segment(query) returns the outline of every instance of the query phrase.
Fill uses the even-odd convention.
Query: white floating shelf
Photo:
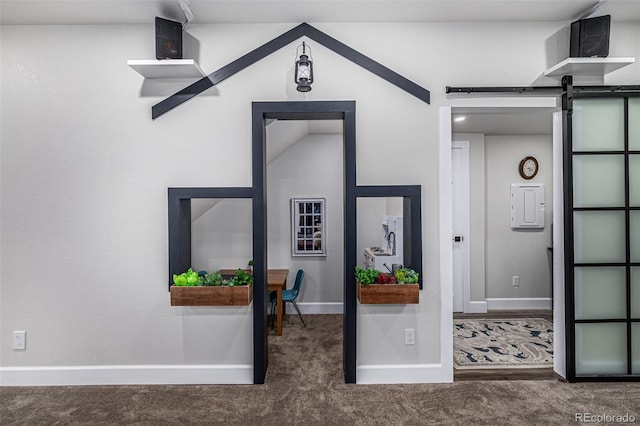
[[[128,60],[127,64],[145,78],[149,79],[170,78],[200,78],[206,75],[194,59],[166,59],[164,60]]]
[[[563,77],[564,75],[585,76],[602,76],[630,64],[635,63],[635,58],[631,57],[615,58],[583,58],[571,57],[546,70],[543,74],[548,77]]]

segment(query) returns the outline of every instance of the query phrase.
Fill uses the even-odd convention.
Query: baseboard
[[[344,314],[343,306],[343,302],[310,302],[308,303],[302,302],[297,304],[303,314]],[[297,314],[294,307],[291,303],[286,303],[286,314]]]
[[[486,313],[488,309],[486,301],[471,301],[466,304],[466,305],[464,309],[465,313]]]
[[[132,365],[110,366],[63,366],[41,367],[6,367],[0,368],[0,386],[48,386],[71,385],[121,385],[166,384],[253,384],[253,365],[247,365]]]
[[[524,310],[543,310],[552,309],[552,298],[488,298],[486,299],[488,310],[513,310],[517,309]]]
[[[451,365],[449,369],[441,364],[408,364],[404,365],[359,365],[357,371],[357,384],[397,384],[420,383],[449,383],[453,382],[453,369]]]

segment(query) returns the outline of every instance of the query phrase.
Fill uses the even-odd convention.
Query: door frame
[[[565,289],[564,276],[564,258],[563,173],[563,142],[562,138],[563,126],[556,97],[532,98],[507,99],[485,98],[458,103],[454,106],[444,106],[439,108],[439,236],[441,309],[441,360],[443,367],[450,371],[453,377],[453,334],[448,331],[453,329],[453,250],[451,242],[452,218],[452,196],[450,188],[452,173],[451,155],[452,143],[452,111],[468,113],[489,108],[544,108],[553,113],[553,188],[554,200],[553,221],[554,225],[553,232],[553,297],[555,301],[553,306],[554,324],[554,371],[563,377],[566,377],[565,355],[565,307],[563,302]]]
[[[344,174],[344,242],[343,351],[343,369],[345,383],[356,383],[357,377],[356,351],[357,347],[357,290],[354,271],[357,257],[357,197],[403,197],[404,257],[419,275],[418,285],[422,288],[422,189],[421,185],[400,185],[356,186],[356,150],[355,101],[295,101],[291,102],[252,102],[252,184],[251,191],[253,202],[253,264],[254,284],[253,311],[254,383],[263,385],[268,367],[267,294],[267,198],[266,165],[266,119],[296,120],[343,120]]]
[[[268,366],[267,291],[266,281],[267,273],[267,199],[266,160],[266,119],[292,120],[343,120],[344,162],[344,289],[343,311],[343,367],[345,383],[356,383],[356,342],[357,297],[354,274],[357,237],[356,222],[356,194],[355,101],[294,101],[292,102],[252,102],[252,183],[253,205],[253,264],[254,282],[253,315],[254,378],[254,384],[264,384]]]

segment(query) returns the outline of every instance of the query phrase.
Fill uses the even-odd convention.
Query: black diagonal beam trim
[[[152,107],[152,118],[154,119],[194,97],[240,71],[280,49],[304,35],[304,24],[301,24],[228,64],[157,104]]]
[[[405,78],[388,68],[364,55],[306,23],[297,26],[201,79],[152,107],[152,119],[156,118],[194,97],[240,71],[300,38],[306,36],[347,59],[366,69],[425,102],[430,104],[430,92],[426,89]]]
[[[375,61],[327,34],[306,23],[304,23],[299,26],[304,27],[306,36],[354,63],[371,72],[408,93],[427,103],[431,103],[431,95],[428,90],[405,78],[396,72]]]
[[[306,36],[367,70],[389,82],[412,95],[429,104],[430,102],[430,92],[426,89],[420,86],[388,68],[355,50],[325,33],[308,24],[304,23],[299,26],[304,28]]]

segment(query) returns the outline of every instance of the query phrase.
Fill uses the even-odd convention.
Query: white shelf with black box
[[[182,78],[201,78],[207,76],[194,59],[170,59],[154,60],[128,60],[127,64],[146,79]]]
[[[635,57],[596,57],[592,58],[586,57],[569,57],[544,72],[544,76],[559,79],[566,75],[573,75],[575,85],[576,79],[585,83],[598,84],[602,84],[605,75],[628,65],[635,63]]]

